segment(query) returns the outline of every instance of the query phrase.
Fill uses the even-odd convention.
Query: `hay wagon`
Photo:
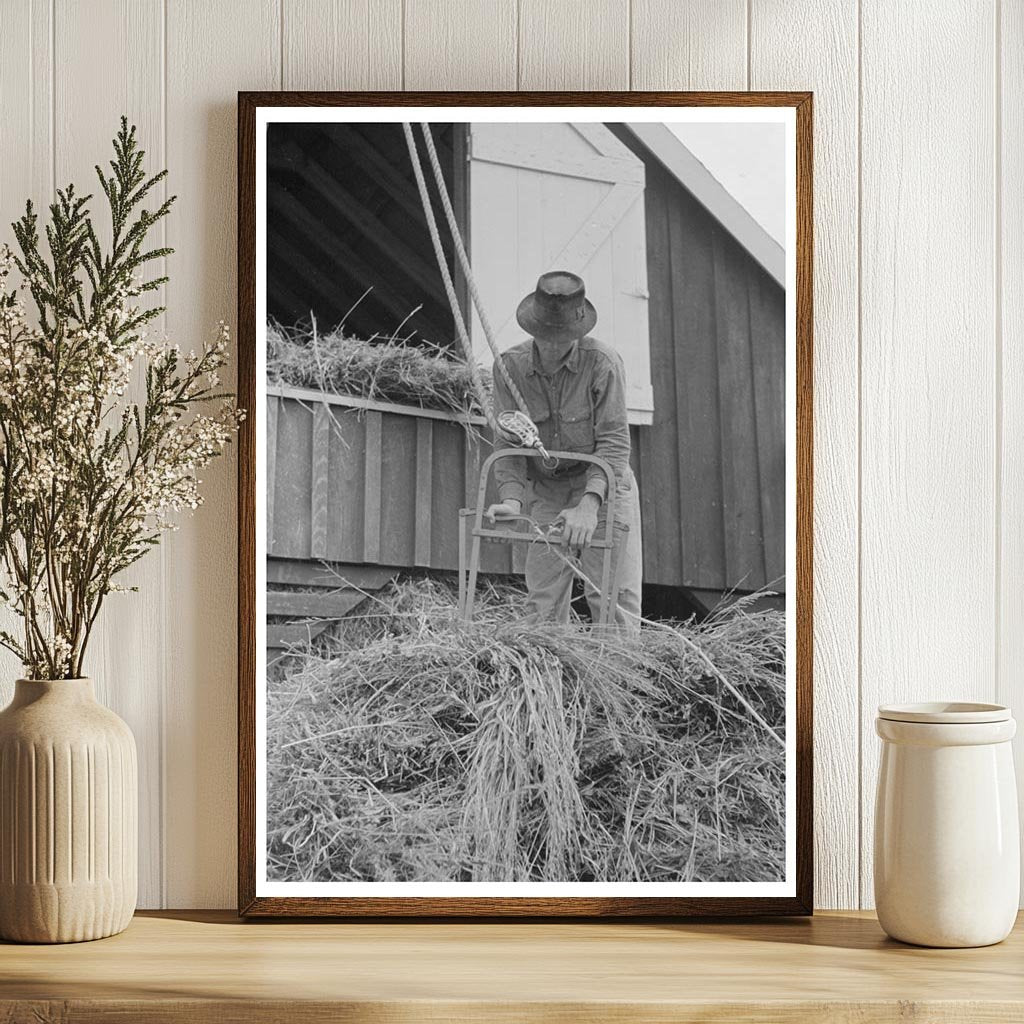
[[[634,466],[641,494],[645,585],[665,587],[708,605],[728,590],[751,591],[768,585],[785,592],[785,306],[783,250],[664,124],[517,124],[433,125],[480,289],[504,348],[520,340],[513,309],[542,271],[556,267],[580,272],[601,315],[595,335],[617,346],[627,368]],[[361,399],[271,391],[268,418],[271,466],[268,581],[292,590],[267,605],[271,615],[301,617],[316,601],[298,590],[324,581],[323,561],[366,592],[403,568],[451,570],[457,565],[457,514],[474,485],[481,452],[453,416],[407,407],[383,407]],[[407,325],[428,340],[448,346],[454,336],[399,127],[393,124],[273,125],[268,181],[269,313],[286,324],[316,312],[321,324],[336,322],[372,284],[374,290],[348,314],[348,327],[364,337],[417,315]],[[341,615],[360,598],[342,589],[317,614]],[[515,572],[506,549],[488,552],[487,571]],[[298,638],[316,626],[275,626],[272,642]],[[474,347],[486,359],[480,324],[473,318]]]
[[[475,502],[480,466],[490,447],[480,434],[486,425],[481,417],[460,417],[445,412],[282,386],[268,388],[267,423],[267,538],[267,613],[275,619],[317,619],[292,623],[273,621],[268,630],[268,646],[281,647],[315,637],[330,620],[343,616],[404,569],[455,571],[458,566],[458,510]],[[505,574],[521,570],[520,553],[505,545],[486,545],[481,561],[482,572]]]

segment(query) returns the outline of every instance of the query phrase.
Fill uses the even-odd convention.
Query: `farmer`
[[[608,462],[616,477],[615,515],[618,541],[611,571],[618,572],[619,590],[614,622],[631,632],[639,629],[642,573],[639,501],[636,482],[629,465],[630,447],[623,361],[611,346],[590,336],[597,319],[596,308],[586,299],[584,281],[573,273],[558,271],[542,274],[535,289],[518,305],[517,321],[530,338],[502,353],[501,359],[526,402],[531,417],[547,450],[596,454]],[[527,504],[529,514],[542,529],[561,524],[561,544],[578,557],[578,566],[585,578],[584,589],[594,622],[598,620],[603,549],[590,546],[594,537],[604,538],[607,482],[604,472],[594,464],[561,459],[553,469],[545,468],[541,459],[518,456],[499,460],[495,468],[499,500],[486,510],[492,522],[503,515],[518,515]],[[539,540],[529,546],[526,562],[526,580],[531,618],[568,622],[574,572],[564,550]],[[496,412],[517,409],[505,378],[496,365],[493,376]]]

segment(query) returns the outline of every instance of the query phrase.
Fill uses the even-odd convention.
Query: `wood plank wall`
[[[398,413],[380,408],[364,410],[309,398],[309,392],[300,392],[301,397],[269,397],[268,407],[268,466],[274,466],[268,552],[271,558],[326,561],[350,565],[377,565],[402,569],[427,568],[454,572],[458,567],[458,509],[476,506],[476,490],[481,462],[493,450],[484,440],[468,441],[464,427],[446,418]],[[480,569],[485,572],[506,573],[513,571],[512,552],[507,544],[486,543],[482,545]],[[491,473],[488,501],[498,500]]]
[[[154,162],[171,166],[170,187],[182,197],[165,229],[171,245],[168,331],[186,347],[234,312],[234,96],[238,89],[794,88],[815,90],[816,258],[816,870],[819,906],[853,906],[871,902],[871,807],[877,749],[870,719],[881,700],[945,696],[1024,700],[1024,443],[1024,205],[1019,184],[1024,167],[1024,7],[1015,0],[848,0],[216,0],[5,0],[0,38],[0,215],[8,223],[29,194],[43,202],[69,176],[85,185],[123,111],[139,124]],[[205,475],[205,507],[132,575],[142,594],[111,601],[91,665],[107,700],[128,719],[140,741],[144,799],[141,890],[143,906],[231,906],[234,899],[234,655],[235,603],[234,463],[231,456]],[[0,682],[5,698],[19,667],[3,661]]]
[[[733,267],[741,287],[728,286],[728,302],[743,305],[742,330],[734,328],[743,358],[736,360],[721,354],[731,343],[721,336],[731,323],[716,327],[716,286],[696,280],[697,301],[687,288],[687,303],[704,311],[711,325],[706,331],[672,323],[673,288],[667,280],[652,280],[652,306],[667,311],[669,321],[656,339],[656,412],[653,426],[632,426],[632,461],[642,499],[644,583],[712,590],[753,590],[767,585],[785,593],[784,518],[774,522],[767,538],[762,523],[784,506],[782,467],[772,465],[763,476],[777,479],[778,487],[759,488],[760,462],[785,459],[781,382],[760,379],[784,371],[784,295],[731,239],[717,239],[706,231],[708,266],[702,267],[703,249],[690,245],[694,259],[681,267],[680,279],[700,267],[720,279]],[[317,392],[282,388],[269,395],[267,415],[267,493],[268,557],[349,565],[381,565],[399,571],[417,568],[451,571],[458,569],[458,509],[477,506],[477,485],[483,460],[494,449],[482,435],[471,440],[461,425],[441,415],[370,402],[354,407],[335,397],[325,399]],[[526,547],[484,541],[479,566],[484,573],[523,573]],[[750,301],[774,304],[755,330],[746,311]],[[771,366],[757,375],[749,350],[754,339]],[[719,410],[731,396],[730,388],[746,396],[743,409]],[[499,499],[492,470],[484,506]],[[766,301],[759,297],[762,286],[772,294]],[[754,390],[763,388],[755,409]],[[780,421],[767,427],[758,418]],[[686,227],[691,242],[700,235]]]
[[[699,589],[752,591],[766,586],[785,593],[785,291],[671,174],[626,129],[612,130],[646,162],[645,200],[652,380],[654,391],[654,423],[633,431],[642,512],[645,581]]]

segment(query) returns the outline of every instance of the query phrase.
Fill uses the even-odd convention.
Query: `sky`
[[[748,123],[666,123],[668,127],[720,183],[780,245],[785,245],[785,127],[780,124]]]

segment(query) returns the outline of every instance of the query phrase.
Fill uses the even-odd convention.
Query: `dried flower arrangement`
[[[21,620],[20,636],[0,630],[0,643],[20,658],[30,679],[80,678],[90,635],[106,595],[120,589],[115,577],[158,542],[161,531],[174,528],[172,514],[199,506],[198,472],[222,452],[241,419],[232,395],[219,390],[218,372],[227,360],[228,329],[223,323],[214,341],[184,355],[176,345],[147,337],[146,326],[165,310],[144,300],[168,278],[143,279],[146,265],[173,252],[168,248],[145,249],[147,234],[170,211],[174,196],[150,210],[141,205],[168,172],[146,175],[134,128],[122,117],[109,176],[95,167],[111,215],[110,243],[102,244],[87,206],[92,196],[77,196],[73,186],[58,190],[42,244],[33,205],[13,226],[19,252],[0,248],[0,561],[4,570],[0,598]],[[35,317],[26,310],[25,290],[34,302]]]

